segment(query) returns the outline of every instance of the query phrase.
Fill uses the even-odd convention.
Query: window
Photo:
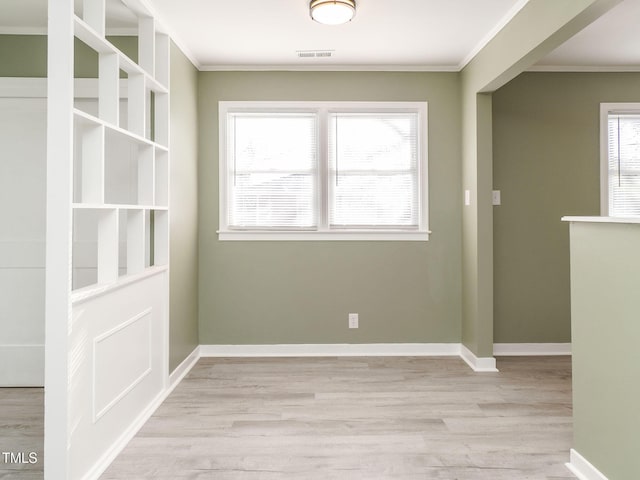
[[[640,104],[601,104],[601,151],[601,205],[602,215],[616,217],[640,217]]]
[[[220,102],[220,240],[427,240],[427,186],[426,103],[410,102],[395,103],[381,102]]]

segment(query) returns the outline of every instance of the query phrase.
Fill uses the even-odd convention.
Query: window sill
[[[219,241],[428,241],[431,231],[405,231],[401,230],[371,231],[351,231],[325,231],[321,232],[317,231],[217,231]]]

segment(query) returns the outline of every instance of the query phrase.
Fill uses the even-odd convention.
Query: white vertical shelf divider
[[[103,120],[115,125],[119,124],[119,75],[120,71],[118,54],[114,53],[99,53],[99,117]]]
[[[138,147],[138,204],[150,206],[155,204],[155,189],[154,180],[156,176],[155,159],[155,148],[145,145]]]
[[[155,161],[155,190],[154,205],[161,207],[168,207],[168,193],[169,173],[168,152],[160,150],[156,152]]]
[[[168,265],[169,259],[169,242],[168,244],[169,236],[169,220],[168,211],[164,210],[154,210],[154,264],[157,266],[164,266]]]
[[[169,95],[166,93],[156,93],[155,98],[155,141],[163,146],[168,147],[169,143]]]
[[[150,267],[152,264],[152,233],[151,210],[146,209],[148,210],[144,210],[144,237],[145,251],[144,253],[145,267]]]
[[[118,279],[118,271],[119,263],[118,259],[119,247],[119,235],[118,228],[119,226],[118,209],[106,209],[101,212],[98,224],[98,241],[97,276],[98,284],[102,285],[115,283]]]
[[[83,0],[83,19],[88,25],[94,29],[96,33],[102,36],[105,36],[106,15],[105,0]]]
[[[138,23],[139,40],[138,45],[138,54],[139,64],[152,78],[155,74],[155,59],[156,27],[154,18],[141,16]]]
[[[145,224],[144,209],[130,210],[127,213],[127,243],[128,247],[127,254],[127,274],[134,274],[142,272],[145,267]]]
[[[155,79],[161,84],[168,87],[170,74],[169,68],[170,44],[170,39],[168,35],[162,33],[156,32],[155,49],[155,54],[156,58],[155,65]]]
[[[80,201],[84,203],[90,203],[99,204],[104,203],[105,199],[104,179],[105,141],[105,131],[102,125],[84,127],[84,133],[81,139],[82,147],[81,156],[82,172],[81,195]]]
[[[69,478],[70,453],[68,447],[71,427],[69,422],[70,374],[69,335],[71,328],[71,312],[70,301],[72,278],[71,266],[72,246],[72,226],[74,126],[73,114],[74,94],[74,0],[48,0],[48,60],[47,89],[46,232],[45,295],[45,363],[44,480],[65,480]]]
[[[145,137],[146,112],[147,98],[145,86],[145,77],[141,74],[130,74],[128,81],[128,130],[140,136]]]

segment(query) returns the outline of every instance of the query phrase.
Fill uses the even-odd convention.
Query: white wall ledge
[[[640,217],[616,217],[594,216],[565,216],[560,220],[568,222],[596,223],[640,224]]]

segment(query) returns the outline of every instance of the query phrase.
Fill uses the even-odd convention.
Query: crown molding
[[[307,64],[303,65],[288,64],[260,65],[245,64],[241,65],[204,65],[198,69],[201,71],[285,71],[333,71],[337,72],[348,71],[376,71],[399,72],[459,72],[458,66],[437,66],[415,65],[351,65],[347,64],[343,65],[334,65],[330,64],[320,65],[311,65]]]
[[[534,65],[525,71],[532,72],[574,72],[578,73],[583,72],[583,73],[594,72],[640,72],[640,65],[597,66],[591,65],[586,66],[574,65],[568,65],[564,66],[560,65]]]

